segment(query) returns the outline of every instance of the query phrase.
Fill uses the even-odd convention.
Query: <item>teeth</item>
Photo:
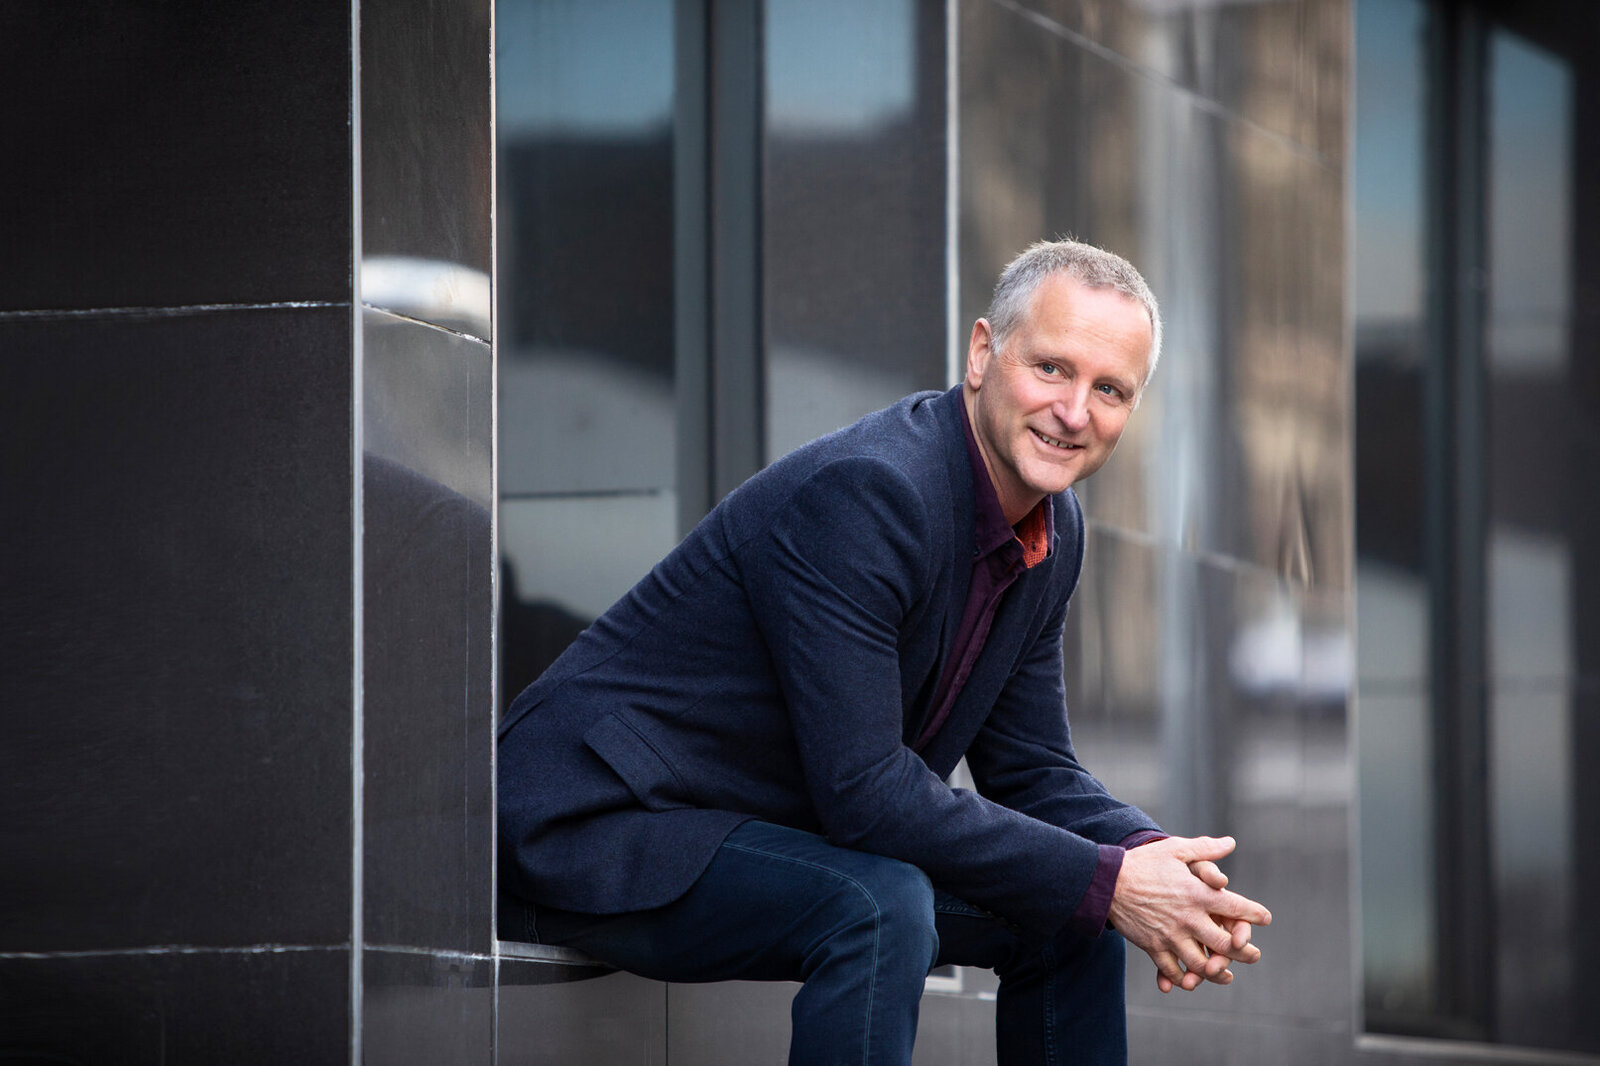
[[[1035,434],[1042,440],[1051,446],[1064,449],[1071,447],[1068,443],[1045,435],[1035,430]]]

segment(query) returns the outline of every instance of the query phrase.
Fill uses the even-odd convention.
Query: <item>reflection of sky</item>
[[[580,132],[605,136],[634,136],[660,128],[671,120],[674,71],[672,0],[500,0],[496,8],[498,118],[503,136]],[[912,0],[768,0],[765,26],[768,127],[781,132],[840,133],[869,129],[907,113],[914,102],[913,36],[915,28]]]
[[[635,136],[660,127],[671,120],[674,58],[672,0],[499,0],[496,6],[496,89],[501,136],[581,132],[592,135]]]
[[[1490,51],[1490,253],[1491,275],[1489,318],[1491,355],[1496,368],[1559,368],[1566,360],[1566,330],[1571,286],[1569,269],[1571,213],[1569,181],[1572,76],[1565,62],[1503,30],[1493,36]]]
[[[1355,141],[1354,282],[1357,314],[1365,318],[1414,317],[1420,313],[1422,170],[1423,166],[1422,81],[1423,10],[1415,0],[1359,0],[1356,22],[1356,120]]]
[[[905,114],[912,106],[915,94],[913,56],[914,11],[910,0],[769,0],[766,11],[767,108],[769,127],[783,132],[842,133],[868,129]]]

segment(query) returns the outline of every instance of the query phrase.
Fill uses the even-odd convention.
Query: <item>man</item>
[[[1232,840],[1167,838],[1144,812],[1115,800],[1078,762],[1069,738],[1062,683],[1062,626],[1083,558],[1084,522],[1070,486],[1101,468],[1120,437],[1159,356],[1159,311],[1142,278],[1125,260],[1081,243],[1035,244],[1003,272],[988,316],[974,324],[963,385],[944,394],[918,394],[789,454],[741,486],[511,705],[500,730],[500,825],[509,935],[571,946],[641,975],[668,980],[774,979],[803,981],[794,1001],[791,1063],[909,1063],[923,978],[935,963],[985,965],[998,971],[997,1042],[1000,1062],[1124,1062],[1123,937],[1151,955],[1162,991],[1230,981],[1229,961],[1254,962],[1250,926],[1271,920],[1264,907],[1229,891],[1217,866]],[[977,793],[945,784],[965,755]]]

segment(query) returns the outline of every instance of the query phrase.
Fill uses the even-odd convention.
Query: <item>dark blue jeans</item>
[[[684,897],[660,909],[616,915],[589,915],[538,907],[527,935],[544,943],[574,947],[624,970],[665,981],[796,980],[803,983],[793,1002],[790,1064],[909,1065],[925,976],[934,965],[957,964],[991,968],[1000,976],[996,1016],[998,1061],[1001,1065],[1126,1063],[1123,938],[1108,930],[1092,940],[1064,933],[1052,938],[1030,938],[992,916],[932,887],[923,871],[897,860],[832,846],[815,834],[751,821],[732,832],[704,874]]]

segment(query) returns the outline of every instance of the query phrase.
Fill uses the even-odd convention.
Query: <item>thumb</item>
[[[1202,837],[1184,838],[1174,852],[1175,856],[1187,863],[1199,861],[1215,861],[1223,858],[1235,851],[1236,841],[1230,836],[1222,837]]]

